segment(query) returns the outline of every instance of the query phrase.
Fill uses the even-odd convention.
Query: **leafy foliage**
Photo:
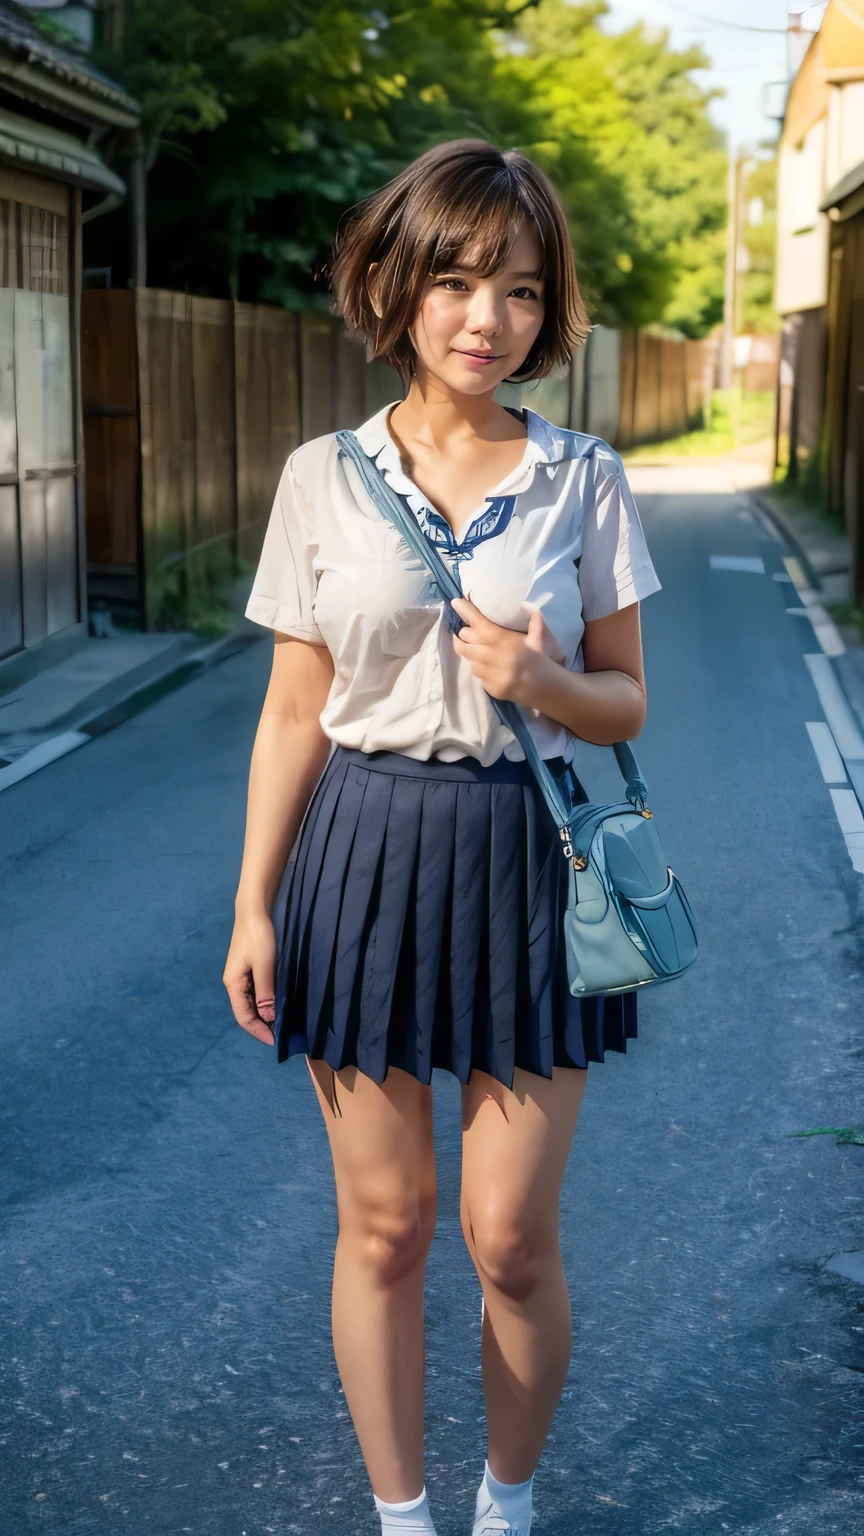
[[[517,33],[524,46],[508,66],[515,80],[524,82],[544,134],[531,147],[559,185],[570,214],[577,251],[598,318],[614,324],[644,324],[660,320],[691,335],[702,335],[722,314],[725,153],[706,112],[710,97],[692,79],[691,71],[708,63],[701,50],[672,51],[665,34],[647,30],[641,23],[612,37],[596,25],[609,7],[601,0],[575,7],[564,0],[545,0],[521,19]]]
[[[562,193],[574,233],[584,286],[596,318],[621,325],[662,321],[698,335],[718,318],[721,301],[724,158],[691,71],[705,62],[698,51],[672,52],[664,39],[638,26],[612,39],[599,29],[605,0],[579,5],[550,0],[382,0],[374,10],[361,0],[133,0],[121,51],[96,59],[142,102],[150,168],[150,281],[166,286],[267,301],[294,308],[327,305],[327,297],[313,287],[311,274],[328,247],[340,214],[433,142],[464,135],[489,137],[503,147],[521,146],[547,168]]]
[[[742,279],[737,329],[743,333],[764,333],[779,330],[782,322],[773,305],[774,255],[776,239],[776,185],[777,165],[776,154],[755,162],[746,179],[741,237],[748,259],[748,268]]]

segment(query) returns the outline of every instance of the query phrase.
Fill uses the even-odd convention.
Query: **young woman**
[[[339,1224],[333,1283],[333,1342],[344,1390],[387,1536],[434,1532],[423,1475],[423,1271],[436,1220],[430,1079],[434,1066],[454,1072],[463,1086],[462,1227],[483,1291],[482,1361],[489,1454],[475,1509],[473,1536],[528,1536],[535,1469],[564,1383],[571,1349],[570,1305],[559,1245],[559,1192],[589,1065],[636,1035],[635,995],[579,1002],[568,991],[560,924],[567,870],[556,831],[516,741],[500,723],[487,695],[522,705],[544,758],[570,760],[577,738],[605,745],[637,735],[646,716],[638,601],[659,587],[619,459],[604,442],[496,404],[493,391],[506,380],[537,379],[568,359],[587,331],[565,218],[546,177],[524,157],[468,140],[432,149],[354,212],[336,242],[331,280],[347,326],[404,375],[408,394],[359,428],[359,443],[462,579],[458,635],[420,564],[345,468],[331,434],[291,454],[279,485],[247,614],[275,631],[273,669],[252,754],[245,847],[225,982],[238,1023],[283,1059],[305,1053],[326,1123],[335,1169]],[[279,944],[270,913],[292,847],[295,855]]]

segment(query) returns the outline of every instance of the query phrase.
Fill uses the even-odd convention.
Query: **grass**
[[[739,388],[715,391],[712,400],[711,418],[707,427],[661,442],[635,447],[623,455],[626,462],[668,462],[675,459],[721,455],[761,442],[773,435],[775,412],[775,394],[771,391],[745,393]]]

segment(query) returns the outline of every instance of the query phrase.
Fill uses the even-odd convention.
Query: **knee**
[[[383,1288],[391,1288],[425,1265],[434,1230],[435,1220],[434,1202],[420,1202],[413,1204],[392,1206],[364,1212],[360,1220],[351,1223],[350,1239],[356,1255],[374,1281]]]
[[[528,1225],[522,1227],[515,1219],[490,1214],[470,1220],[470,1230],[465,1234],[481,1279],[515,1302],[526,1302],[538,1288],[553,1266],[561,1262],[557,1237],[541,1232]]]

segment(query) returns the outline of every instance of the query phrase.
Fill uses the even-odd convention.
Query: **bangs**
[[[433,238],[428,270],[432,276],[457,267],[481,278],[491,277],[503,267],[517,238],[526,225],[536,234],[541,252],[540,266],[536,275],[541,277],[545,262],[545,249],[541,230],[514,186],[508,171],[504,169],[489,183],[467,191],[455,206],[451,203],[444,211]]]

